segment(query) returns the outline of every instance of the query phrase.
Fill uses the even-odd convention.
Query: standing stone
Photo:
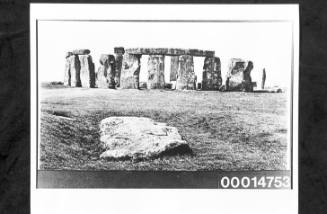
[[[80,75],[81,83],[82,87],[90,88],[94,88],[95,86],[95,71],[94,64],[90,55],[78,55],[80,63]]]
[[[68,58],[69,60],[70,67],[71,81],[71,86],[74,87],[81,87],[80,71],[81,69],[80,63],[78,55],[72,55]]]
[[[164,62],[165,56],[163,55],[149,55],[148,62],[148,75],[147,88],[150,89],[164,89],[165,85],[164,66]]]
[[[170,81],[176,81],[177,77],[176,79],[177,76],[178,68],[178,62],[179,56],[171,56],[171,61],[170,76]]]
[[[221,66],[220,59],[217,57],[206,57],[204,61],[203,72],[202,85],[202,89],[205,90],[218,90],[222,84],[221,71]]]
[[[115,57],[112,55],[106,54],[102,54],[100,57],[100,65],[97,74],[96,81],[98,88],[109,88],[114,89],[115,87],[115,79],[114,81],[115,75]]]
[[[71,86],[71,76],[70,65],[70,61],[69,57],[71,56],[66,56],[65,70],[64,77],[64,85],[67,86]]]
[[[129,88],[134,89],[138,89],[139,87],[139,76],[141,64],[140,63],[140,59],[142,55],[134,54],[125,54],[123,58],[121,73],[120,80],[120,87],[128,89]]]
[[[226,89],[232,91],[253,91],[253,85],[250,73],[253,68],[253,62],[251,61],[245,61],[241,59],[233,58],[232,58],[229,65],[229,69],[227,74],[227,78],[228,82],[226,82]]]
[[[177,75],[176,88],[178,90],[183,90],[185,89],[190,90],[194,90],[194,81],[195,77],[194,68],[193,57],[189,55],[182,55],[180,56],[179,57],[179,63]]]
[[[120,79],[122,66],[123,56],[125,52],[124,48],[122,47],[115,47],[114,49],[115,57],[116,55],[115,62],[115,79],[116,87],[119,87],[120,85]]]
[[[211,90],[213,87],[213,78],[214,62],[214,58],[212,57],[205,57],[204,62],[203,71],[202,76],[203,74],[202,81],[202,90]]]
[[[219,88],[220,88],[222,84],[221,69],[221,65],[220,58],[216,57],[214,57],[213,76],[212,74],[213,78],[212,83],[213,90],[219,90]]]
[[[264,67],[262,74],[262,80],[261,85],[261,89],[264,89],[266,77],[266,72]]]

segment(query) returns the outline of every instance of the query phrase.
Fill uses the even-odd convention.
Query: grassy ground
[[[287,98],[285,93],[272,94],[268,93],[256,93],[200,91],[135,90],[122,90],[48,87],[42,89],[40,93],[41,107],[41,169],[126,170],[264,170],[286,169],[287,132]],[[144,161],[134,162],[130,160],[122,161],[111,161],[100,159],[101,150],[99,144],[99,122],[103,119],[111,116],[142,116],[149,117],[159,122],[165,122],[178,128],[180,134],[189,144],[195,155],[181,155]]]

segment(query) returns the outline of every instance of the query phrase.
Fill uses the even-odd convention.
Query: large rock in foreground
[[[168,126],[164,123],[160,123],[156,122],[151,119],[143,117],[110,117],[101,121],[100,127],[101,133],[101,137],[100,139],[106,151],[101,154],[100,158],[119,159],[146,159],[155,158],[164,155],[169,155],[186,153],[190,153],[191,150],[186,141],[183,140],[179,134],[177,128]]]

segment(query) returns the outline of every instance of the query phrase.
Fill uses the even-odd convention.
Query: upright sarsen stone
[[[80,70],[81,68],[79,59],[78,55],[72,55],[68,58],[69,60],[70,67],[71,81],[71,86],[74,87],[81,87]]]
[[[165,85],[164,66],[164,62],[165,56],[163,55],[149,55],[148,62],[148,73],[147,88],[150,89],[164,89]]]
[[[212,89],[215,90],[219,90],[219,88],[220,88],[222,84],[221,69],[221,65],[220,58],[218,57],[214,57],[214,61],[213,72],[212,77],[213,75],[212,85]]]
[[[202,89],[205,90],[218,90],[222,84],[221,71],[221,66],[220,59],[217,57],[206,57],[204,61],[203,72],[202,85]]]
[[[170,76],[170,81],[176,81],[177,77],[178,67],[178,62],[179,56],[171,56],[171,61]]]
[[[64,85],[67,86],[71,86],[71,76],[70,65],[70,61],[69,57],[71,56],[66,56],[65,68],[64,79]]]
[[[125,51],[123,47],[115,47],[114,49],[115,57],[116,55],[115,60],[115,79],[114,77],[116,85],[118,88],[120,85],[121,67],[122,69],[123,54],[124,56]]]
[[[176,88],[178,90],[182,90],[186,89],[188,90],[192,90],[196,89],[194,87],[195,77],[194,68],[193,57],[189,55],[183,55],[179,56],[179,63],[177,75]]]
[[[94,64],[90,55],[78,55],[78,56],[80,63],[80,75],[81,83],[82,87],[90,88],[94,88],[95,86],[95,69]]]
[[[100,64],[96,77],[96,83],[99,89],[100,88],[109,88],[114,89],[115,87],[115,79],[114,81],[115,75],[115,57],[112,55],[106,54],[102,54],[100,57]]]
[[[120,87],[123,88],[131,88],[138,89],[139,87],[139,76],[141,63],[140,65],[140,59],[142,55],[136,54],[125,54],[123,58],[121,73],[120,80]]]
[[[226,89],[230,91],[253,91],[253,85],[251,77],[251,72],[253,68],[253,62],[251,61],[245,61],[241,59],[236,58],[232,58],[230,61],[227,75],[226,84]]]

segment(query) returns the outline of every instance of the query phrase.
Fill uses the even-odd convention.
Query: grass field
[[[65,88],[55,87],[40,89],[41,117],[41,129],[40,165],[41,169],[111,170],[266,170],[280,170],[285,169],[287,160],[287,93],[255,93],[204,91],[137,90],[130,89],[122,90],[74,88]],[[110,161],[98,158],[102,151],[99,139],[99,122],[103,119],[111,116],[142,116],[151,118],[159,122],[165,122],[178,128],[179,132],[188,143],[193,151],[193,155],[179,155],[135,162],[131,160],[119,161]]]

